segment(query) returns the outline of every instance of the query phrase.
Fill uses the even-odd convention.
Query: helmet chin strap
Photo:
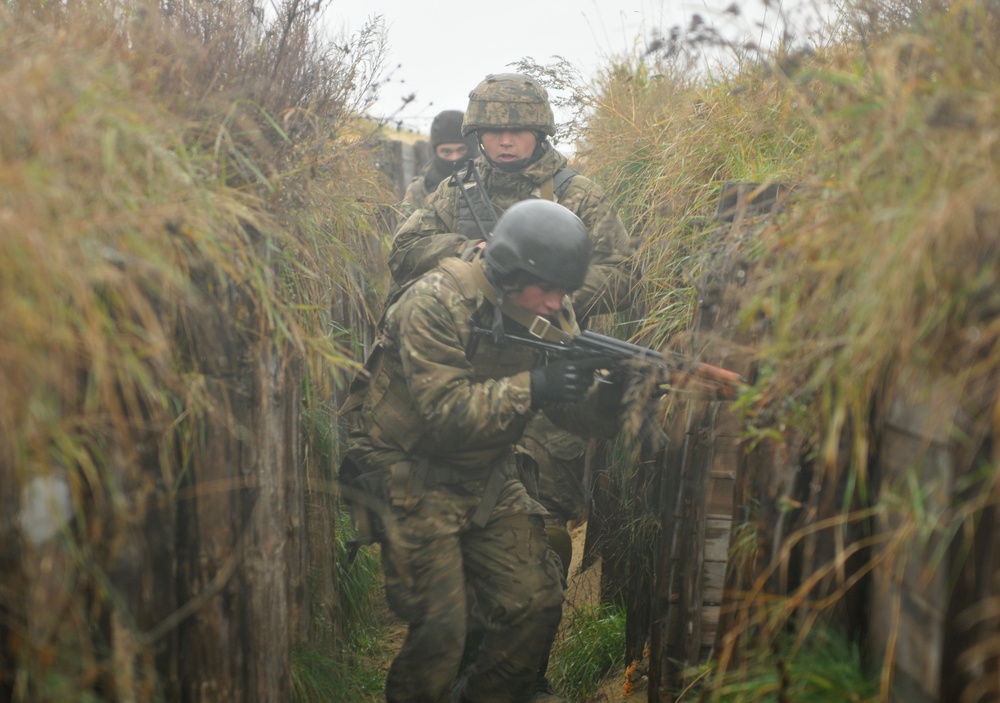
[[[481,256],[477,256],[473,263],[473,276],[478,288],[494,306],[494,317],[492,328],[494,340],[497,344],[501,343],[504,335],[502,316],[507,316],[525,327],[531,335],[544,340],[566,345],[574,335],[575,322],[562,309],[553,315],[557,324],[553,324],[548,319],[516,305],[503,293],[489,281]]]
[[[546,142],[547,135],[541,132],[535,131],[536,137],[536,145],[533,152],[529,157],[513,162],[501,164],[489,157],[483,145],[482,140],[478,133],[479,141],[479,148],[484,158],[495,168],[500,171],[508,173],[516,172],[525,168],[538,161],[544,154],[544,145]]]

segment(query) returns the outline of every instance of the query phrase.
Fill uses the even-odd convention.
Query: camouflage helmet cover
[[[503,279],[519,272],[525,272],[541,280],[571,291],[582,287],[587,272],[591,251],[589,235],[585,226],[578,216],[563,206],[551,201],[539,199],[529,199],[516,203],[506,210],[499,220],[484,250],[484,256],[491,269]]]
[[[462,128],[463,135],[486,129],[530,129],[551,136],[555,134],[554,117],[545,88],[530,76],[514,73],[489,74],[469,94],[469,101]]]

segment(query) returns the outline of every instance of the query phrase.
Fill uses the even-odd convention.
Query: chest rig
[[[497,211],[497,207],[493,205],[482,183],[479,172],[473,163],[454,176],[454,184],[463,191],[458,194],[457,220],[456,231],[471,240],[486,239],[502,213]],[[567,168],[560,168],[551,178],[547,179],[535,190],[534,197],[557,202],[561,200],[571,180],[578,172]]]

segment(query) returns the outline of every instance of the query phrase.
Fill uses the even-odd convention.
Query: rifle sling
[[[562,198],[572,178],[577,175],[576,171],[566,168],[560,168],[554,175],[539,186],[540,198],[555,202],[559,202]]]
[[[478,257],[473,263],[473,273],[475,282],[488,301],[499,308],[503,314],[525,327],[532,336],[547,341],[559,344],[568,344],[573,337],[572,324],[567,316],[563,311],[559,311],[556,315],[558,326],[552,324],[548,319],[534,314],[516,305],[505,296],[498,292],[487,279],[482,267],[482,260]]]

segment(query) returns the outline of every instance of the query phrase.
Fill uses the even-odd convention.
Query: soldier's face
[[[435,148],[435,152],[438,157],[445,160],[453,162],[466,158],[468,155],[468,148],[466,144],[460,143],[444,143],[440,144]]]
[[[497,163],[510,163],[531,157],[537,145],[537,137],[534,131],[520,129],[518,130],[485,130],[480,135],[480,139],[484,153],[491,160]]]
[[[537,315],[545,317],[554,314],[560,310],[565,293],[564,289],[542,284],[529,284],[518,290],[508,292],[507,297],[516,305]]]

